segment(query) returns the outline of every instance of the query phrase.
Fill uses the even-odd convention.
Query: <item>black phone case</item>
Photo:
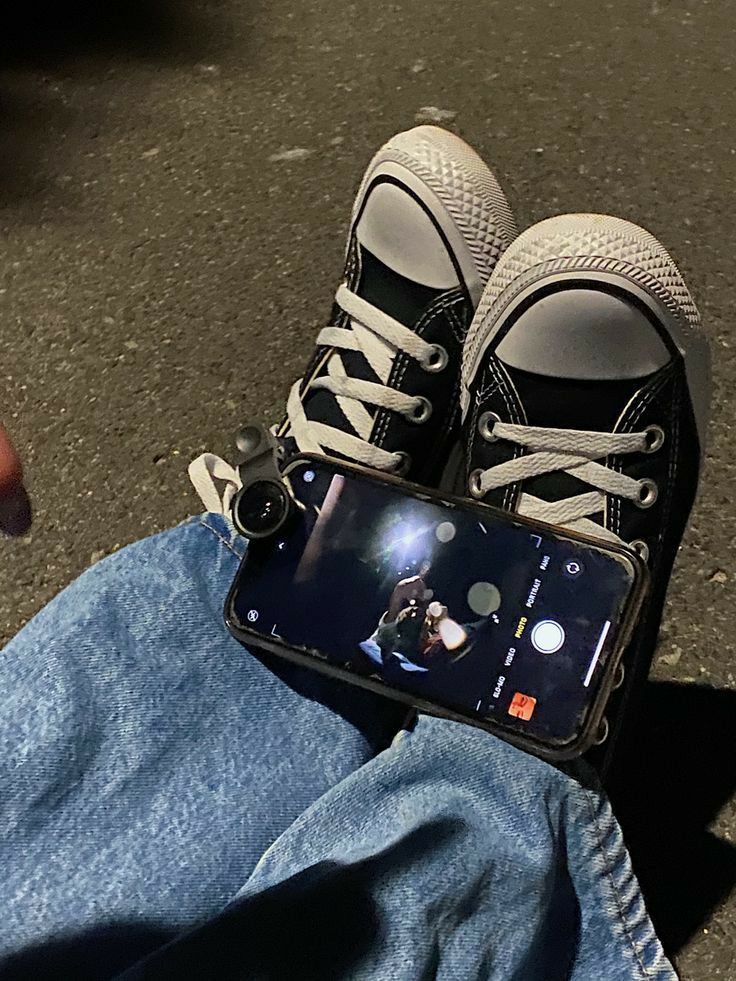
[[[464,723],[491,733],[532,754],[552,762],[564,762],[580,756],[595,744],[608,700],[614,687],[617,669],[629,642],[648,588],[649,579],[648,568],[639,555],[632,550],[576,532],[565,530],[484,504],[437,491],[326,456],[299,454],[292,459],[284,472],[284,478],[302,464],[311,462],[332,465],[338,470],[353,472],[371,481],[398,487],[405,496],[441,504],[448,503],[460,509],[483,515],[491,513],[497,521],[523,525],[551,536],[581,543],[627,559],[634,569],[634,584],[618,630],[616,645],[606,665],[604,677],[581,730],[574,739],[563,744],[542,742],[506,728],[495,721],[487,721],[463,714],[395,688],[383,682],[357,674],[347,666],[333,665],[321,651],[303,647],[295,647],[280,639],[267,637],[240,622],[235,614],[235,600],[254,547],[251,543],[240,565],[225,602],[224,615],[226,625],[231,634],[243,644],[281,656],[297,664],[383,695],[434,716]]]

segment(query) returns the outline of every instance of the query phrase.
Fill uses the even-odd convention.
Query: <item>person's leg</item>
[[[221,909],[250,875],[258,858],[301,812],[389,742],[406,710],[275,659],[257,658],[229,636],[221,612],[244,545],[223,517],[209,514],[117,552],[89,570],[32,620],[0,654],[0,891],[4,905],[0,926],[0,958],[49,941],[102,929],[138,937],[142,951]],[[102,945],[95,955],[99,963],[111,947]],[[135,958],[135,951],[126,950],[124,964]]]
[[[328,792],[292,824],[263,857],[238,897],[221,915],[125,974],[125,980],[178,978],[190,973],[215,977],[290,977],[296,967],[301,978],[391,979],[398,981],[429,977],[517,981],[672,979],[676,977],[655,936],[616,821],[602,791],[584,789],[575,779],[483,732],[442,720],[420,717],[414,732],[399,735],[391,747]]]
[[[237,545],[225,521],[192,522],[110,558],[88,573],[37,618],[4,652],[0,665],[0,686],[11,694],[0,710],[0,820],[5,833],[0,856],[0,883],[7,908],[0,934],[0,950],[11,951],[59,932],[96,927],[105,919],[180,928],[220,907],[245,880],[256,858],[305,807],[370,757],[406,710],[271,659],[259,661],[226,635],[221,609],[237,566]],[[322,331],[303,379],[293,386],[278,433],[284,452],[331,450],[380,469],[405,471],[411,478],[431,484],[439,480],[457,433],[457,385],[464,335],[483,286],[516,231],[505,197],[488,167],[459,138],[432,127],[420,127],[392,138],[369,163],[351,218],[345,266],[327,335]],[[203,478],[208,511],[222,503]],[[217,461],[205,454],[201,459],[208,476],[217,475]],[[366,403],[354,386],[372,379]]]

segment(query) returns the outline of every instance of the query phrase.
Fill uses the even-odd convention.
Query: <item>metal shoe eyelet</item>
[[[478,420],[478,430],[482,438],[488,442],[494,442],[499,438],[493,433],[493,428],[496,423],[501,421],[500,417],[494,412],[488,411],[482,413]]]
[[[430,401],[423,396],[417,396],[414,408],[407,413],[406,418],[412,422],[417,424],[421,424],[427,421],[430,417],[432,413],[432,405]]]
[[[622,685],[624,681],[625,677],[625,667],[620,661],[616,669],[616,673],[612,687],[612,691],[619,689]]]
[[[641,509],[646,509],[652,506],[656,502],[658,495],[658,487],[654,480],[648,478],[639,479],[639,487],[638,496],[634,503]]]
[[[607,718],[604,717],[601,721],[595,741],[593,745],[598,746],[604,743],[608,737],[609,733],[609,724]]]
[[[403,451],[397,451],[395,454],[399,459],[398,463],[393,466],[392,473],[396,476],[402,477],[406,475],[411,467],[412,461],[410,455]]]
[[[649,426],[644,430],[646,438],[646,447],[644,451],[649,454],[658,451],[664,443],[665,439],[665,433],[661,426],[654,424]]]
[[[640,557],[646,562],[648,561],[650,553],[649,547],[645,541],[641,539],[636,539],[630,542],[630,547],[639,554]]]
[[[485,496],[481,486],[481,478],[483,470],[479,468],[472,471],[469,476],[468,481],[468,489],[471,496],[476,499],[481,499]]]
[[[421,363],[424,370],[431,373],[437,373],[443,371],[447,366],[449,362],[449,355],[445,348],[438,344],[432,344],[429,356]]]

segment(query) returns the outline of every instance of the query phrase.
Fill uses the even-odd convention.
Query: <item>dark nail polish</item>
[[[32,520],[32,511],[29,497],[24,487],[20,486],[0,498],[0,531],[15,537],[25,534],[30,528]]]

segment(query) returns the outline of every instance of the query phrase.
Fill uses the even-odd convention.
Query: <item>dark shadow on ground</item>
[[[703,924],[712,910],[728,898],[736,882],[736,847],[712,833],[709,828],[736,788],[736,692],[694,685],[651,682],[646,693],[626,764],[623,790],[612,791],[613,806],[620,822],[657,932],[668,954],[676,954]]]
[[[137,63],[194,65],[210,59],[230,35],[219,8],[195,8],[190,0],[81,0],[32,0],[30,4],[16,3],[5,5],[0,36],[0,205],[45,191],[59,165],[60,151],[73,156],[76,147],[64,143],[74,123],[87,140],[96,137],[101,109],[106,111],[107,98],[96,96],[94,88],[98,81],[107,85],[112,96],[126,85]],[[54,190],[65,200],[65,189],[58,187]],[[128,91],[120,100],[138,97]],[[145,87],[139,97],[145,98]]]
[[[61,66],[69,69],[70,63],[86,56],[119,53],[134,57],[158,59],[176,59],[196,56],[208,44],[207,20],[195,15],[186,0],[110,0],[103,2],[88,0],[61,0],[57,3],[39,0],[39,2],[7,4],[3,14],[3,28],[0,38],[0,67],[31,67],[52,70]]]

